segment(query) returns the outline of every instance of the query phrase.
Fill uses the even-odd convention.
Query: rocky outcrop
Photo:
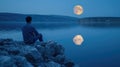
[[[29,45],[25,44],[22,42],[14,41],[11,39],[1,39],[0,42],[0,67],[75,67],[75,66],[74,62],[73,62],[67,58],[66,57],[64,54],[65,49],[59,44],[53,41],[45,42],[40,43],[38,42],[34,44]]]

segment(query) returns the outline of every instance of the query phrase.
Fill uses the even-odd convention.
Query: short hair
[[[26,18],[26,22],[29,23],[31,23],[32,19],[32,17],[28,16]]]

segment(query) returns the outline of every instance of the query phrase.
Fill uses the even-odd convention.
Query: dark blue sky
[[[30,14],[35,14],[50,15],[64,15],[68,16],[81,17],[88,17],[103,16],[111,16],[120,17],[120,0],[0,0],[0,12],[10,12],[15,13]],[[84,11],[83,14],[78,16],[74,14],[73,9],[75,5],[79,5],[83,6]]]

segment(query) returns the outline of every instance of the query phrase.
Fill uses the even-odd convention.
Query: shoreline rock
[[[67,58],[66,57],[64,54],[65,49],[64,48],[64,47],[57,43],[53,41],[44,42],[40,43],[38,42],[34,44],[29,45],[25,44],[22,42],[18,41],[14,41],[11,39],[0,39],[0,67],[75,67],[75,63]]]

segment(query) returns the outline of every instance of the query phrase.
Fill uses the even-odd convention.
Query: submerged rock
[[[14,41],[11,39],[0,39],[0,67],[74,67],[75,64],[67,59],[65,55],[64,54],[64,50],[65,50],[62,46],[57,43],[53,41],[44,42],[40,43],[38,42],[34,44],[29,45],[25,44],[22,42],[18,41]]]

